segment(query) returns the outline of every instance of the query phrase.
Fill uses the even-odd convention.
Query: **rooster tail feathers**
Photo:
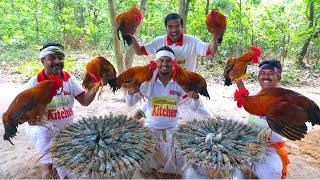
[[[228,86],[232,85],[231,79],[227,77],[225,79],[224,85]]]
[[[223,32],[218,39],[218,44],[221,44],[223,39]]]
[[[252,63],[254,64],[258,62],[258,57],[262,56],[261,55],[261,49],[257,47],[253,46],[249,49],[252,49],[250,50],[254,52],[254,55],[252,57]]]
[[[122,35],[122,37],[125,42],[124,43],[126,42],[128,46],[129,44],[129,47],[132,43],[132,38],[128,35]]]
[[[204,89],[203,87],[199,93],[200,94],[204,96],[209,98],[210,101],[210,96],[208,92],[206,87],[204,87]]]
[[[12,137],[16,136],[17,128],[18,125],[14,125],[10,124],[6,126],[5,129],[5,133],[3,137],[5,141],[6,140],[8,141],[13,145],[14,145],[11,141],[10,137],[11,138],[14,138]]]
[[[320,125],[320,111],[319,107],[314,107],[314,111],[316,112],[308,112],[308,122],[311,122],[312,126],[316,125]]]
[[[115,93],[116,90],[120,89],[117,85],[117,78],[113,78],[113,79],[108,80],[108,83],[112,89],[113,92]]]
[[[120,22],[117,29],[118,33],[118,39],[121,40],[120,37],[120,32],[123,37],[121,30],[122,29],[124,28],[124,24],[123,21],[120,21]]]

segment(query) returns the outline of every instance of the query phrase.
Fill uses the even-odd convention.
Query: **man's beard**
[[[51,66],[52,73],[56,76],[60,76],[61,74],[62,69],[64,68],[64,64],[62,63],[58,64],[56,64]],[[60,67],[61,71],[60,69],[59,71],[54,69],[56,67]]]

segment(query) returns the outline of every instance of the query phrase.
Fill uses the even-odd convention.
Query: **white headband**
[[[175,59],[174,56],[175,55],[171,52],[166,50],[162,50],[158,52],[157,51],[156,56],[157,61],[160,57],[165,56],[170,57],[173,61]]]
[[[50,54],[55,53],[61,54],[61,55],[65,56],[65,51],[59,47],[55,46],[50,46],[40,51],[40,59],[44,58],[45,57]]]

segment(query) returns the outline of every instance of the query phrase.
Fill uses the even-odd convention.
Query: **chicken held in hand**
[[[19,93],[11,103],[6,112],[4,113],[2,118],[4,127],[5,129],[4,140],[8,140],[12,144],[11,140],[16,134],[18,125],[27,122],[39,124],[46,108],[47,104],[49,104],[54,96],[57,95],[58,91],[62,86],[62,80],[58,77],[51,75],[48,80],[41,82],[35,86]]]
[[[210,98],[209,94],[207,90],[207,85],[205,79],[200,75],[194,72],[184,69],[176,64],[176,60],[175,62],[173,72],[173,78],[186,92],[193,91],[194,91],[206,97]]]
[[[245,110],[251,114],[259,116],[265,116],[268,124],[271,129],[281,135],[291,140],[301,140],[307,132],[307,127],[305,123],[309,122],[313,125],[320,125],[320,113],[319,106],[315,102],[308,98],[294,91],[282,88],[266,88],[261,90],[258,94],[250,97],[247,89],[236,90],[234,97],[237,102],[237,106],[240,108],[243,106]],[[271,134],[268,134],[269,138],[271,138]],[[265,129],[263,132],[267,131]]]
[[[98,98],[99,98],[102,92],[103,84],[108,82],[111,87],[114,86],[110,84],[115,83],[111,81],[116,78],[116,71],[114,67],[108,60],[103,57],[99,56],[90,61],[86,66],[86,73],[82,83],[82,86],[87,90],[92,90],[96,92],[100,89],[98,96]]]
[[[119,75],[116,79],[116,86],[113,86],[113,90],[114,92],[122,87],[129,89],[130,88],[139,89],[141,84],[146,81],[150,81],[152,79],[153,73],[156,69],[157,67],[157,63],[154,61],[150,61],[150,64],[148,64],[144,66],[138,66],[132,67],[128,69]]]
[[[261,55],[261,51],[259,48],[255,47],[250,47],[251,51],[244,54],[239,57],[235,58],[233,58],[231,57],[227,62],[224,69],[224,76],[225,80],[224,84],[228,86],[232,85],[232,82],[235,81],[235,82],[239,80],[239,79],[243,79],[248,77],[249,76],[244,73],[246,73],[247,65],[251,62],[254,64],[258,62],[258,59]]]
[[[131,7],[128,11],[120,13],[116,18],[116,25],[118,29],[118,37],[120,41],[119,31],[120,31],[123,39],[128,45],[130,45],[132,44],[132,40],[130,35],[134,34],[137,28],[142,20],[143,16],[141,12],[138,8],[134,7]]]
[[[213,48],[210,50],[214,52],[210,53],[214,55],[218,48],[218,45],[221,44],[223,37],[224,34],[226,30],[226,18],[223,14],[219,13],[216,9],[212,9],[212,11],[207,15],[206,19],[206,23],[208,31],[212,34],[213,38]]]

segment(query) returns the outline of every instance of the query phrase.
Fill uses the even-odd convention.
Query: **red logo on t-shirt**
[[[174,95],[172,94],[174,94],[174,90],[170,90],[170,94]]]
[[[69,95],[70,93],[66,91],[62,92],[65,94],[63,95]]]

